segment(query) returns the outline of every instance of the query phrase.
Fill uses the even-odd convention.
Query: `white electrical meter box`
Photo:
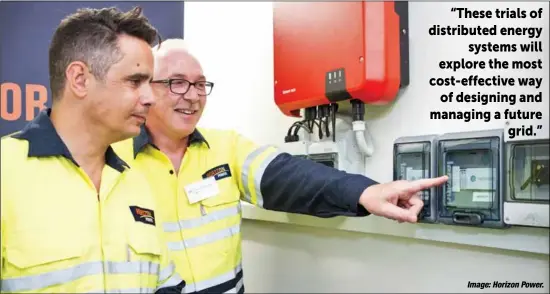
[[[317,162],[334,168],[338,168],[338,148],[337,144],[330,142],[317,143],[313,143],[305,141],[295,142],[285,143],[278,148],[282,151],[291,154],[293,157],[312,160]]]
[[[308,148],[309,142],[301,141],[297,142],[290,142],[282,144],[279,148],[282,151],[290,154],[294,156],[294,157],[298,157],[307,158]]]
[[[415,180],[434,177],[437,172],[437,157],[436,148],[437,146],[436,135],[425,135],[427,136],[404,137],[396,139],[394,143],[393,170],[393,180]],[[436,187],[422,191],[422,197],[424,206],[418,217],[418,222],[435,223],[437,219],[437,206]]]
[[[506,200],[504,204],[504,220],[506,224],[539,227],[549,227],[550,173],[550,142],[547,138],[543,140],[536,140],[514,141],[506,143],[507,158],[506,162],[507,166],[507,187]]]
[[[312,142],[308,147],[308,159],[345,172],[355,174],[364,174],[365,171],[364,158],[357,148],[356,144],[354,143],[353,137],[332,142],[328,139],[324,141]]]
[[[446,175],[450,178],[441,188],[442,192],[438,204],[438,222],[445,224],[500,228],[506,227],[503,217],[504,187],[503,183],[504,157],[504,130],[487,130],[481,131],[454,133],[449,133],[442,135],[438,138],[438,159],[440,175]]]
[[[304,141],[285,143],[280,146],[280,150],[289,153],[295,157],[307,159],[327,166],[353,174],[359,174],[363,175],[365,172],[365,160],[364,156],[360,151],[356,140],[356,136],[352,128],[351,122],[337,117],[335,129],[335,139],[328,137],[315,141]],[[308,135],[303,136],[304,138],[313,137]]]

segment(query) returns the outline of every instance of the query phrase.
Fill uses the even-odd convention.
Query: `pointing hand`
[[[382,184],[377,184],[369,187],[364,191],[360,197],[359,202],[364,208],[372,214],[401,222],[408,222],[413,223],[417,222],[417,217],[423,206],[423,202],[419,194],[423,190],[442,185],[449,179],[446,175],[438,178],[423,179],[411,181],[400,180]]]

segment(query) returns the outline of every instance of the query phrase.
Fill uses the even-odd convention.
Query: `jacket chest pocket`
[[[161,254],[162,254],[160,237],[155,226],[138,223],[133,223],[127,231],[126,262],[122,263],[120,274],[132,274],[131,283],[128,281],[116,280],[123,283],[116,286],[121,289],[128,288],[139,289],[144,290],[156,287],[161,269]]]
[[[136,262],[136,265],[141,263],[140,268],[135,271],[141,271],[144,273],[155,274],[155,267],[158,267],[161,257],[161,242],[160,237],[155,226],[136,223],[131,225],[127,232],[127,251],[126,262]],[[147,265],[146,268],[142,266]]]
[[[229,178],[215,181],[218,187],[219,193],[205,199],[200,202],[202,206],[207,207],[207,213],[209,209],[210,210],[220,209],[237,205],[240,200],[240,193],[236,184],[236,183]]]
[[[218,248],[223,251],[223,257],[229,251],[233,250],[232,237],[240,233],[241,212],[240,195],[236,185],[231,184],[233,183],[228,180],[224,183],[220,183],[220,191],[219,195],[201,201],[201,210],[203,223],[207,226],[204,230],[210,232],[202,237],[206,240],[209,239],[208,243],[213,242],[222,242],[225,244]]]
[[[217,187],[218,193],[201,201],[201,205],[207,208],[224,207],[233,205],[240,200],[240,194],[235,180],[235,176],[228,163],[216,165],[202,174],[201,178],[204,180],[208,179],[214,183]]]

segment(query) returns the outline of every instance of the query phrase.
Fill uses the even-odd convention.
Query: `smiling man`
[[[217,293],[244,293],[243,272],[241,266],[241,214],[240,199],[266,209],[311,215],[318,217],[378,215],[404,222],[415,222],[423,204],[417,193],[422,190],[445,182],[447,178],[429,179],[411,182],[403,181],[380,184],[364,176],[349,174],[309,160],[299,159],[268,146],[259,146],[233,131],[202,129],[196,127],[214,84],[207,79],[198,60],[188,52],[182,40],[167,40],[153,50],[155,61],[153,91],[157,100],[147,118],[146,126],[138,137],[115,145],[132,165],[144,171],[153,186],[163,220],[164,237],[175,261],[177,271],[187,283],[184,292]]]

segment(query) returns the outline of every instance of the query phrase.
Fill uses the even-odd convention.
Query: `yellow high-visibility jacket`
[[[149,184],[137,169],[132,169],[109,148],[106,154],[106,164],[102,172],[100,192],[96,190],[90,179],[76,163],[50,121],[48,109],[41,113],[20,132],[1,138],[1,248],[0,288],[3,293],[151,293],[169,290],[181,291],[184,285],[168,255],[169,251],[161,240],[162,224]]]
[[[185,294],[200,291],[211,293],[244,293],[243,274],[241,266],[241,200],[266,209],[327,217],[339,215],[364,216],[369,214],[357,201],[366,188],[376,182],[363,176],[349,174],[309,160],[297,158],[269,146],[259,146],[233,131],[205,129],[196,130],[190,135],[187,150],[176,174],[168,157],[150,142],[147,131],[144,127],[139,137],[112,145],[127,162],[143,171],[152,185],[163,221],[164,237],[175,261],[176,269],[186,282]]]

